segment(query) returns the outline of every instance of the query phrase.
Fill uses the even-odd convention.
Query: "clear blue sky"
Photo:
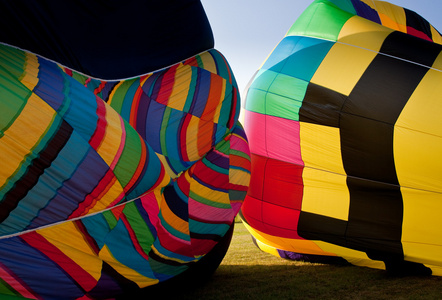
[[[287,31],[297,18],[313,0],[228,0],[201,0],[213,30],[215,41],[215,48],[224,54],[232,68],[239,85],[240,92],[243,93],[247,83],[268,55],[284,36]],[[390,0],[389,2],[413,10],[425,18],[437,29],[442,33],[442,0]]]

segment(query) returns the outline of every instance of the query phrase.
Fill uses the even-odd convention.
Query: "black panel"
[[[431,67],[435,59],[442,49],[442,46],[420,38],[406,34],[401,32],[395,31],[388,36],[384,42],[379,52],[406,60],[410,61],[430,67]]]
[[[385,41],[381,51],[403,58],[399,59],[380,54],[376,56],[350,94],[342,110],[341,123],[341,146],[344,168],[348,176],[347,183],[350,194],[350,205],[347,238],[348,247],[371,253],[375,252],[379,258],[395,256],[402,260],[403,256],[401,241],[403,212],[403,203],[395,167],[393,147],[394,125],[408,100],[428,70],[426,67],[408,62],[403,59],[412,59],[418,63],[432,65],[439,52],[420,39],[409,38],[402,34],[393,33]]]
[[[312,213],[301,211],[298,224],[298,234],[302,237],[306,239],[313,240],[320,240],[339,245],[346,246],[345,235],[347,226],[347,222],[342,220],[324,216]]]
[[[189,216],[187,203],[184,202],[177,193],[173,185],[169,185],[164,188],[164,197],[169,208],[176,216],[185,221],[188,222]]]
[[[389,124],[394,125],[403,108],[419,83],[428,70],[427,68],[398,59],[379,54],[375,58],[365,72],[350,94],[348,100],[343,108],[343,113],[360,116],[370,119]],[[431,58],[434,61],[436,57]],[[356,121],[354,125],[358,125]]]
[[[41,0],[37,1],[17,0],[0,0],[0,41],[38,54],[85,74],[104,79],[120,79],[143,74],[165,67],[197,54],[214,46],[212,31],[200,1],[196,0],[175,0],[147,1],[129,0],[121,1],[97,0],[93,1],[85,0]]]
[[[57,157],[59,153],[67,143],[73,131],[72,127],[67,122],[63,120],[60,126],[45,148],[33,159],[26,172],[18,181],[14,183],[14,187],[4,195],[0,202],[0,223],[4,221],[9,216],[10,212],[16,208],[20,202],[37,183],[41,176]]]
[[[299,114],[299,118],[301,122],[305,122],[328,126],[335,127],[339,127],[340,111],[346,99],[346,96],[330,89],[310,82],[307,89]]]
[[[350,177],[346,179],[350,190],[350,203],[347,233],[347,245],[351,248],[366,251],[371,251],[375,250],[388,253],[393,253],[402,255],[401,239],[401,235],[403,212],[403,204],[400,189],[397,185],[393,185]]]
[[[393,145],[394,126],[370,119],[348,114],[343,114],[341,120],[341,149],[344,167],[347,175],[364,179],[389,183],[392,184],[398,184],[394,160]]]

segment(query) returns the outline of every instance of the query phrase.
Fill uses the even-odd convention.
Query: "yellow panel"
[[[442,89],[437,88],[442,80],[442,73],[434,70],[430,70],[423,79],[407,103],[398,119],[395,126],[394,137],[394,150],[395,162],[398,178],[401,186],[412,187],[432,191],[442,192],[442,178],[439,173],[442,168],[442,161],[439,154],[442,153],[442,120],[438,108],[441,107]],[[439,56],[437,64],[440,64],[441,55]]]
[[[403,8],[386,2],[380,1],[375,1],[375,7],[379,14],[382,24],[383,25],[388,27],[405,33],[407,32],[406,27],[406,17],[405,12]]]
[[[103,158],[107,165],[111,166],[115,159],[116,159],[117,153],[120,148],[120,146],[124,141],[122,137],[123,133],[123,128],[124,124],[121,119],[120,115],[112,108],[107,104],[105,104],[106,114],[105,116],[107,123],[105,134],[101,143],[97,149],[97,153]]]
[[[300,122],[300,141],[302,159],[306,167],[321,169],[340,174],[345,174],[341,155],[340,140],[340,135],[339,128],[325,126],[302,122]]]
[[[38,143],[47,130],[51,125],[55,114],[54,110],[46,103],[41,100],[37,95],[31,94],[27,103],[20,114],[9,128],[4,132],[4,136],[0,140],[0,160],[2,163],[0,170],[0,186],[3,186],[7,179],[12,176],[32,150]]]
[[[184,234],[189,235],[189,223],[178,217],[169,207],[167,203],[167,201],[164,201],[161,206],[161,210],[160,214],[162,215],[164,219],[167,223],[168,224],[176,230]]]
[[[269,235],[257,230],[252,228],[248,224],[244,223],[244,224],[247,229],[255,238],[268,246],[287,251],[317,255],[336,256],[333,252],[325,252],[315,244],[315,242],[310,240],[294,239],[285,238],[274,236]]]
[[[307,167],[305,167],[303,171],[304,193],[303,191],[302,211],[313,213],[347,221],[348,217],[350,201],[350,197],[346,183],[346,176]]]
[[[315,73],[311,81],[311,82],[338,92],[348,96],[377,53],[357,47],[337,42],[330,50]]]
[[[82,234],[76,227],[73,222],[67,222],[56,226],[39,230],[36,231],[66,255],[98,281],[101,276],[102,262],[88,244],[85,240]]]
[[[87,214],[103,210],[108,208],[112,205],[115,205],[115,200],[121,200],[122,196],[124,192],[120,182],[114,177],[112,181],[107,185],[97,198],[98,202],[90,204],[89,210],[85,211],[82,215]]]
[[[175,79],[171,95],[170,95],[167,106],[180,111],[183,111],[187,98],[192,77],[192,68],[189,66],[180,65],[176,70]]]
[[[156,153],[156,154],[162,163],[167,174],[169,176],[172,178],[175,178],[179,175],[178,174],[174,174],[176,173],[171,169],[167,160],[166,157],[160,154]]]
[[[206,71],[207,70],[212,73],[217,74],[217,68],[214,60],[212,55],[208,52],[207,51],[203,53],[199,55],[199,56],[203,63],[203,67]]]
[[[349,198],[349,194],[346,182],[346,175],[343,166],[340,144],[340,133],[338,128],[300,122],[300,128],[301,152],[305,167],[303,172],[304,188],[304,195],[302,205],[302,210],[343,220],[348,220]]]
[[[365,252],[363,252],[347,248],[332,244],[320,241],[316,241],[318,246],[325,251],[331,252],[335,253],[346,260],[350,263],[359,266],[370,267],[372,268],[385,269],[384,263],[380,261],[376,261],[369,259]]]
[[[442,38],[438,31],[432,26],[430,25],[432,37],[433,41],[438,44],[442,44]]]
[[[36,55],[26,52],[26,60],[25,69],[21,79],[20,80],[28,89],[32,91],[38,83],[39,79],[38,80],[39,64]]]
[[[439,156],[442,152],[442,137],[409,129],[402,128],[396,126],[394,134],[394,150],[395,164],[398,178],[401,186],[427,190],[442,193],[442,178],[440,175],[442,168],[442,161]]]
[[[162,258],[164,258],[166,260],[178,262],[178,263],[183,264],[190,262],[188,261],[180,260],[180,259],[168,256],[165,255],[160,252],[152,245],[151,248],[154,253]],[[195,262],[199,260],[197,259],[193,260],[190,260]]]
[[[232,168],[232,169],[229,170],[229,180],[230,182],[235,184],[236,185],[248,186],[250,181],[250,173],[246,172],[242,170]]]
[[[100,251],[99,256],[102,260],[106,262],[114,269],[120,274],[126,278],[134,282],[141,288],[152,285],[157,284],[160,280],[146,277],[116,260],[111,253],[106,244]]]
[[[403,199],[404,207],[402,236],[402,240],[405,257],[411,260],[418,260],[423,263],[430,264],[437,264],[441,265],[442,261],[442,220],[440,213],[442,210],[442,194],[427,191],[405,188],[401,189]]]
[[[376,52],[379,52],[385,39],[393,30],[380,25],[376,23],[370,21],[358,16],[354,16],[347,21],[344,25],[338,37],[338,42],[346,44],[353,45],[366,49],[372,50]]]
[[[224,78],[222,81],[222,89],[220,95],[220,100],[216,108],[215,115],[214,113],[213,120],[216,123],[220,122],[219,121],[220,115],[222,106],[223,106],[225,94],[226,94],[226,88],[227,82]]]
[[[228,193],[217,191],[211,188],[209,188],[201,184],[197,181],[193,179],[190,184],[190,190],[194,193],[210,201],[219,203],[228,204],[230,203]]]
[[[192,161],[200,159],[201,157],[198,152],[198,132],[200,119],[199,118],[192,115],[190,121],[186,130],[186,151],[190,162],[191,161]]]
[[[442,70],[442,53],[440,53],[436,59],[432,66],[432,68],[438,70]]]
[[[258,248],[267,253],[271,254],[275,256],[280,257],[280,256],[277,249],[264,243],[259,240],[256,240],[256,241]]]
[[[118,82],[112,90],[109,96],[109,99],[107,103],[108,105],[112,106],[112,104],[114,97],[115,94],[120,88],[122,86],[126,83],[129,81],[127,81],[121,80],[123,81]]]

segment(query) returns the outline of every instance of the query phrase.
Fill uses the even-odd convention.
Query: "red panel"
[[[249,196],[258,199],[262,199],[265,168],[268,158],[253,154],[251,154],[251,178],[248,193]]]
[[[269,159],[265,168],[265,173],[263,201],[281,206],[298,210],[301,210],[302,199],[303,195],[303,182],[302,178],[303,166],[295,165],[290,163]]]
[[[258,199],[256,199],[247,195],[245,199],[241,208],[243,214],[246,218],[247,222],[253,227],[255,227],[255,223],[262,223],[262,201]],[[249,222],[249,218],[252,218],[257,221],[251,221]]]
[[[265,224],[269,224],[275,227],[288,230],[297,231],[297,228],[299,219],[300,211],[290,208],[288,208],[272,204],[264,202],[262,207],[263,213],[263,221]],[[280,235],[276,233],[278,232],[273,232],[269,234],[276,235]]]

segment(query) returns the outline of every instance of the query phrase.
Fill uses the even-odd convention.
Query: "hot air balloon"
[[[440,121],[441,97],[439,83],[442,79],[441,66],[441,34],[416,12],[381,1],[361,0],[319,0],[313,2],[296,21],[257,72],[249,86],[245,102],[245,127],[252,155],[252,175],[250,187],[242,209],[242,217],[260,248],[272,254],[286,258],[316,261],[343,262],[383,269],[400,274],[442,275],[442,239],[440,211],[442,207],[439,152],[442,146]]]
[[[232,232],[234,219],[246,194],[250,175],[250,159],[247,139],[238,118],[240,102],[236,81],[224,56],[213,48],[213,38],[209,23],[199,1],[127,1],[120,3],[101,1],[65,1],[45,0],[36,2],[0,2],[2,29],[0,36],[0,219],[0,295],[37,299],[108,299],[136,293],[142,289],[167,282],[184,274],[205,278],[218,266],[227,250]]]

